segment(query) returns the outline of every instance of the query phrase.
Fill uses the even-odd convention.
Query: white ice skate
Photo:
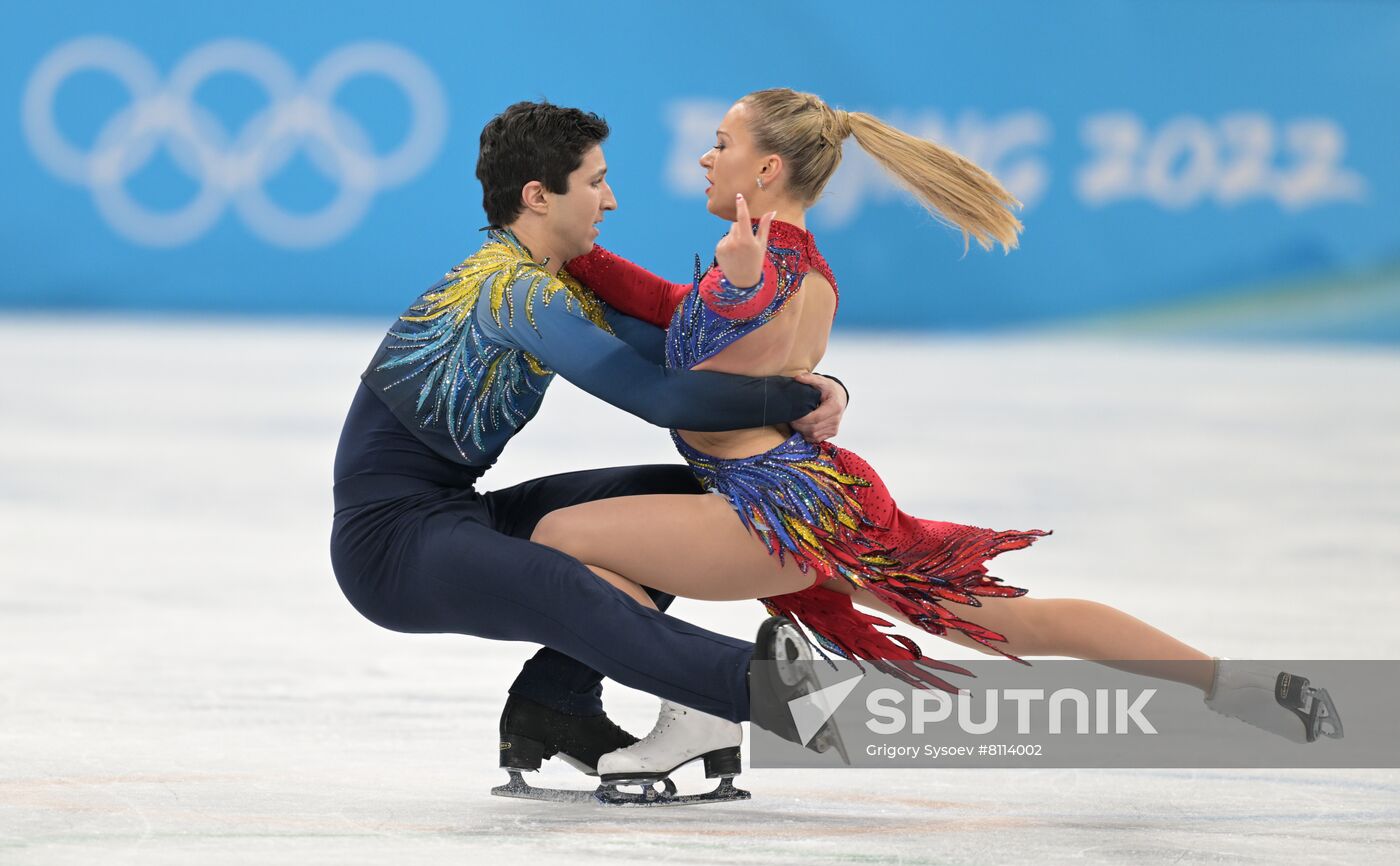
[[[633,745],[605,754],[598,762],[597,770],[604,788],[600,788],[599,800],[615,805],[668,805],[750,799],[750,793],[733,787],[732,778],[741,772],[740,748],[744,734],[739,724],[663,700],[656,725],[648,735]],[[711,792],[694,795],[656,795],[655,783],[669,781],[669,775],[682,766],[697,759],[703,760],[706,778],[720,778],[719,786]],[[641,785],[645,788],[641,797],[621,792],[610,793],[604,789],[619,785]]]
[[[1210,709],[1299,743],[1314,742],[1320,734],[1337,739],[1343,737],[1342,722],[1326,689],[1312,688],[1306,678],[1283,671],[1267,663],[1224,659],[1217,659],[1212,690],[1204,701]]]

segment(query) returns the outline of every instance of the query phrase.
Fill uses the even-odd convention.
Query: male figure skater
[[[610,721],[601,707],[602,676],[734,722],[749,717],[747,674],[755,645],[701,629],[635,602],[571,557],[527,541],[537,521],[549,511],[602,497],[701,491],[686,467],[655,465],[566,473],[482,494],[473,485],[536,412],[556,372],[590,393],[659,427],[724,431],[786,422],[814,441],[834,435],[845,405],[844,388],[822,376],[757,378],[664,368],[661,330],[611,310],[560,267],[591,249],[605,213],[616,208],[601,147],[609,126],[597,115],[549,104],[522,102],[509,107],[482,129],[477,170],[490,229],[487,242],[411,305],[387,334],[364,374],[342,431],[335,462],[335,513],[331,542],[332,563],[344,595],[365,617],[384,627],[408,633],[456,633],[543,644],[514,682],[501,721],[501,766],[529,771],[557,752],[590,773],[601,755],[637,741]],[[651,593],[663,611],[672,598]]]

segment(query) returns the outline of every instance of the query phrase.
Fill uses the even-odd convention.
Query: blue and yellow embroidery
[[[403,371],[402,376],[382,386],[383,391],[417,382],[415,417],[420,426],[443,425],[461,456],[470,459],[463,444],[469,441],[479,453],[486,450],[485,434],[502,428],[519,429],[534,413],[553,372],[530,353],[489,340],[477,324],[478,305],[484,296],[488,312],[499,327],[509,327],[520,314],[534,330],[537,305],[550,305],[562,291],[566,311],[577,310],[594,325],[610,333],[601,300],[566,272],[553,276],[532,258],[528,250],[507,230],[491,230],[489,242],[426,291],[391,330],[383,348],[387,358],[374,368],[374,372]]]

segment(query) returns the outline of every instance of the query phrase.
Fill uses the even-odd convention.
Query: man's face
[[[567,193],[561,194],[547,193],[550,203],[548,223],[556,248],[565,261],[590,252],[599,233],[597,226],[603,219],[605,212],[617,209],[616,201],[606,179],[607,166],[601,146],[595,145],[585,154],[579,167],[569,175]]]

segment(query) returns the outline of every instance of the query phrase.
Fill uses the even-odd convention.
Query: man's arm
[[[818,408],[820,397],[818,390],[786,377],[747,377],[714,372],[670,370],[642,356],[633,347],[591,323],[567,291],[560,289],[548,297],[543,284],[531,291],[531,277],[523,277],[506,291],[506,302],[500,305],[500,321],[494,319],[487,305],[477,305],[478,321],[489,337],[530,353],[546,366],[600,399],[658,426],[701,431],[733,430],[790,422]]]
[[[835,437],[849,402],[849,391],[841,380],[828,374],[812,373],[795,377],[796,381],[813,386],[821,393],[821,404],[810,413],[791,422],[791,426],[809,442],[818,443]],[[608,307],[605,313],[606,320],[616,335],[649,361],[658,364],[664,363],[665,331]]]
[[[664,366],[665,360],[665,329],[633,317],[610,306],[606,306],[604,317],[616,337],[631,347],[650,363]]]
[[[849,401],[849,391],[841,380],[828,374],[815,373],[796,376],[796,381],[813,386],[821,393],[821,404],[810,413],[791,422],[791,426],[809,442],[818,443],[835,437]],[[606,320],[616,335],[650,362],[664,364],[665,338],[664,330],[623,313],[609,306],[605,311]]]

